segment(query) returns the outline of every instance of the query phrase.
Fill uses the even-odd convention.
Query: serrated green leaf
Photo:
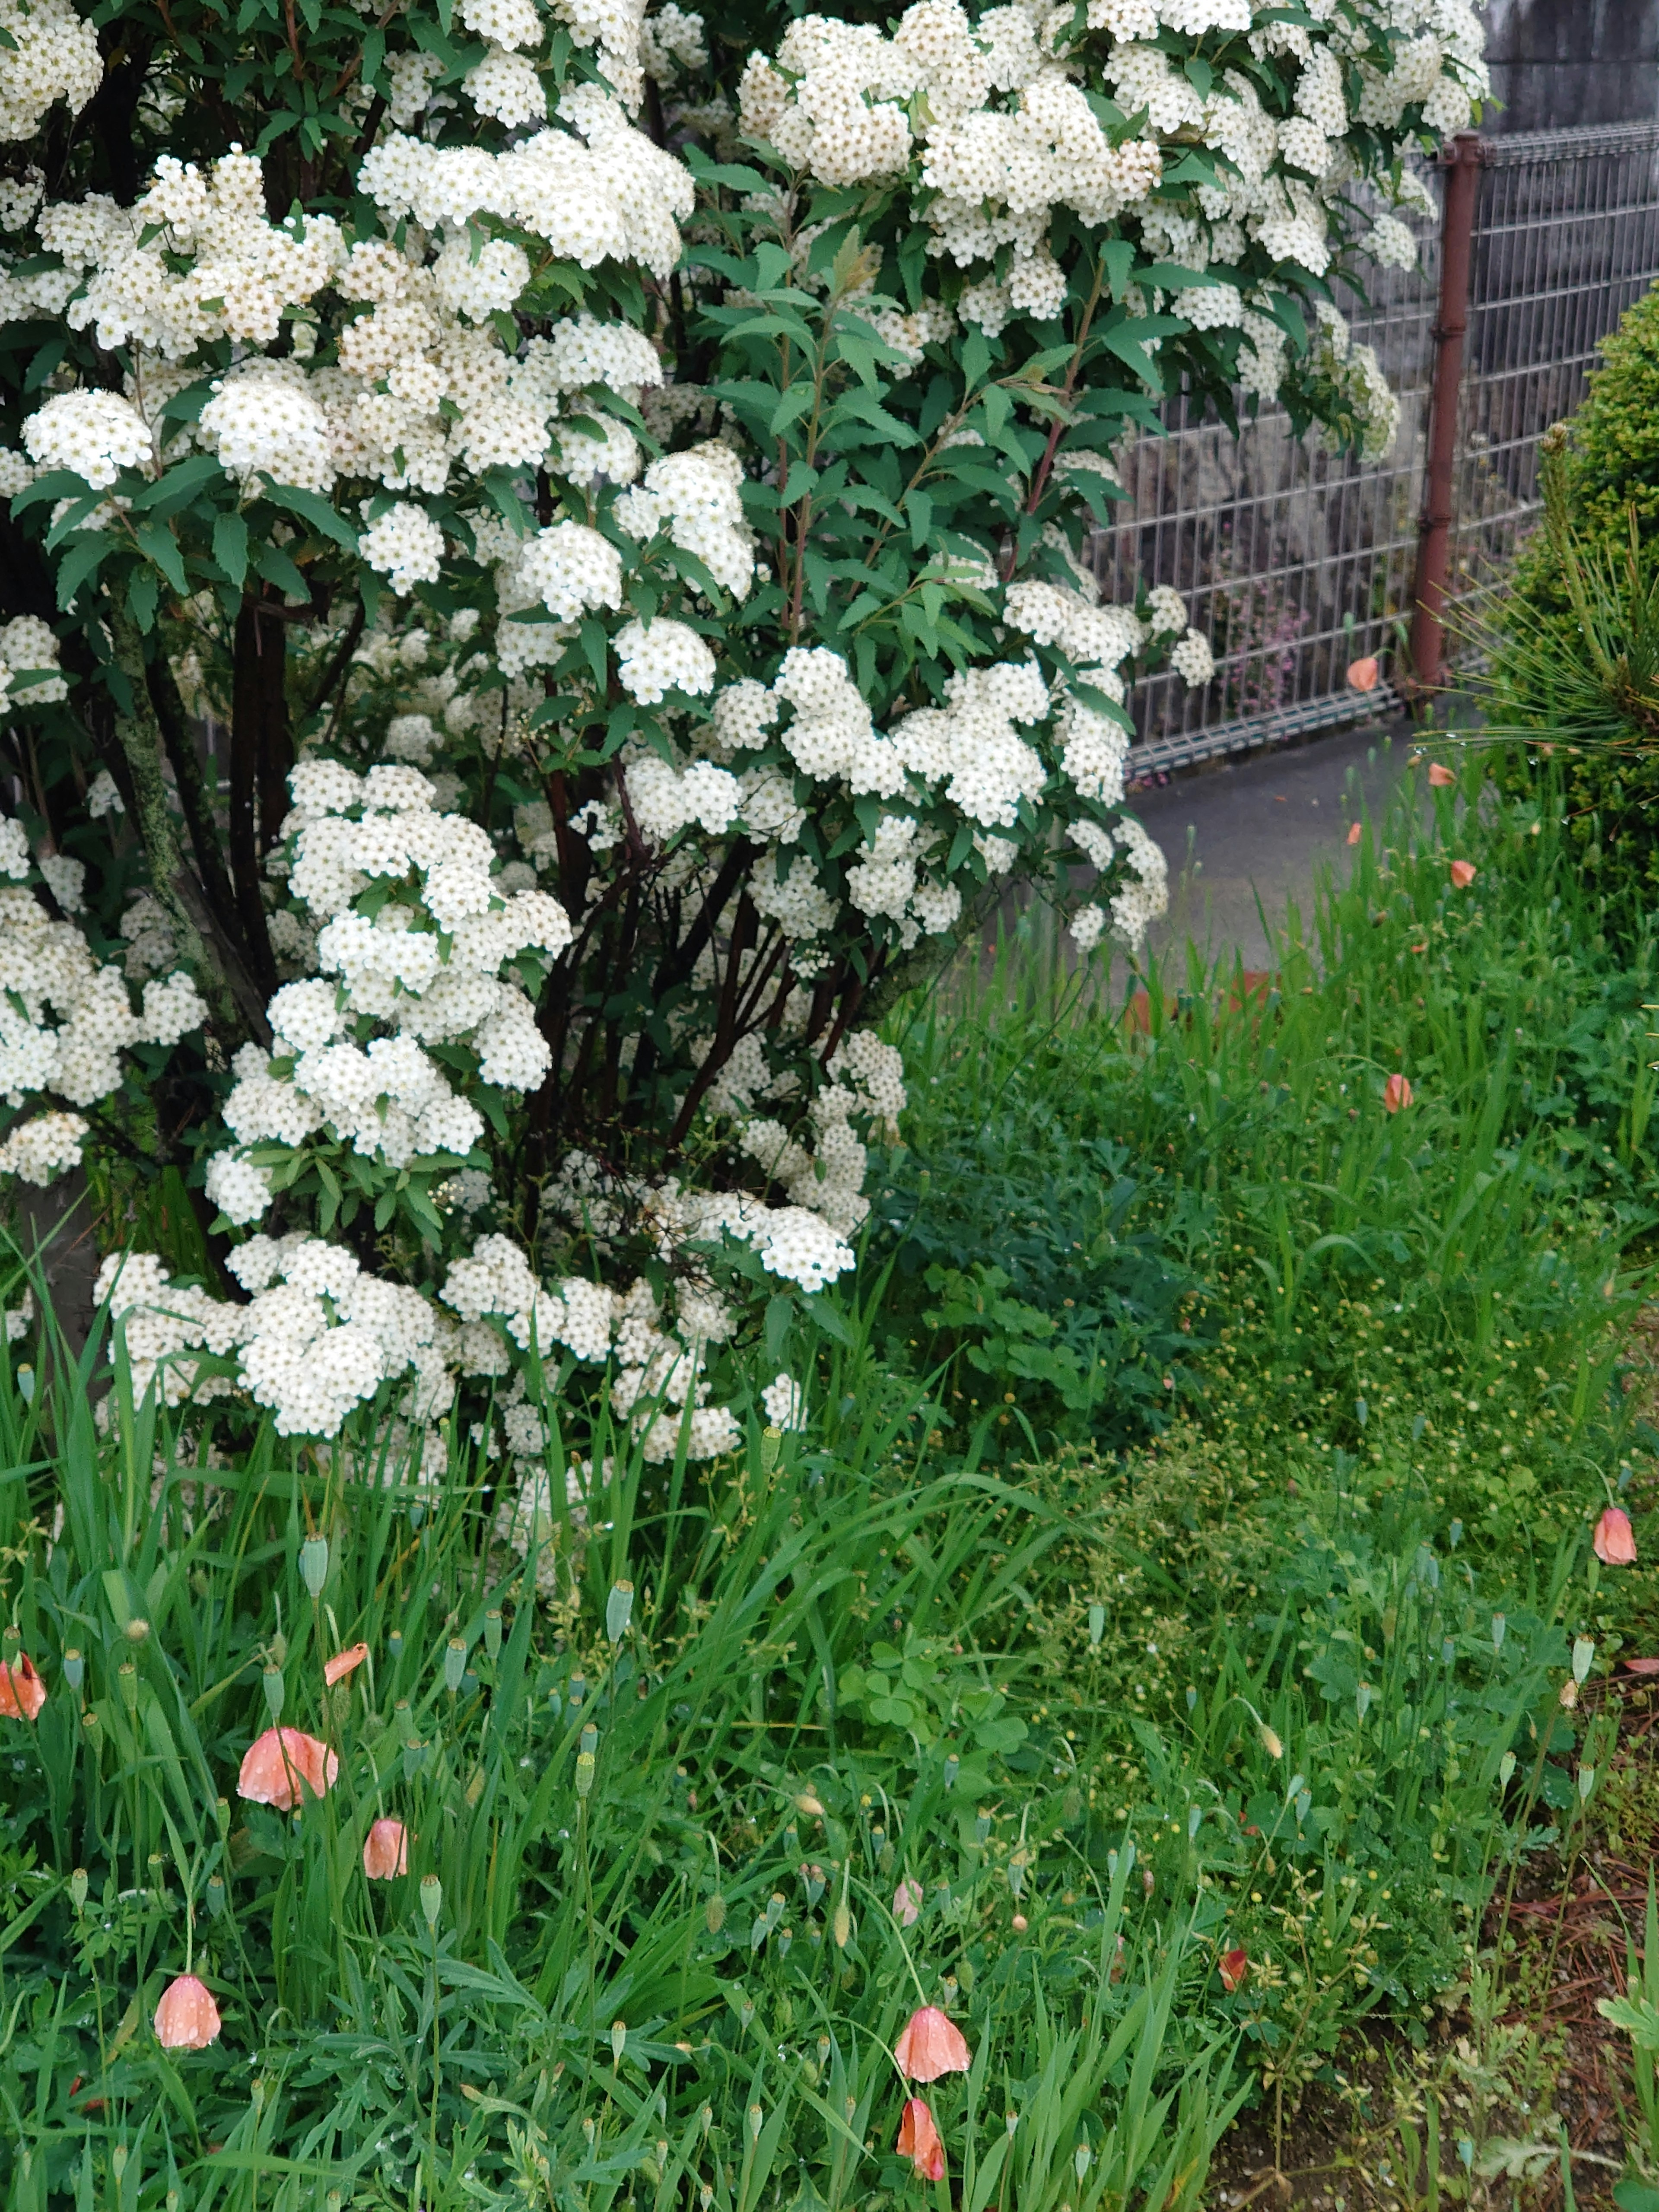
[[[215,560],[237,592],[242,590],[248,568],[248,532],[246,522],[240,514],[222,514],[216,520],[213,534],[213,552]]]

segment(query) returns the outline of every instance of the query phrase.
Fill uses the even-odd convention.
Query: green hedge
[[[1571,422],[1564,460],[1567,514],[1575,536],[1587,555],[1617,562],[1627,550],[1632,507],[1644,554],[1659,554],[1659,289],[1633,305],[1603,349],[1603,365],[1592,374],[1589,395]],[[1659,885],[1659,752],[1607,751],[1573,753],[1562,764],[1570,835],[1586,866],[1601,870],[1605,882]],[[1500,605],[1489,718],[1494,723],[1549,732],[1553,720],[1534,653],[1504,652],[1503,641],[1545,632],[1559,640],[1564,656],[1583,651],[1549,531],[1540,528],[1521,550]],[[1516,743],[1496,753],[1494,773],[1505,789],[1520,794],[1537,781],[1540,765],[1537,756]]]

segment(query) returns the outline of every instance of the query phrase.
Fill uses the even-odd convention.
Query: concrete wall
[[[1495,97],[1504,107],[1484,119],[1484,128],[1497,133],[1650,119],[1659,116],[1659,0],[1487,0],[1487,56]]]

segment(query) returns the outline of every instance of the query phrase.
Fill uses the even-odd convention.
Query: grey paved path
[[[1261,911],[1282,929],[1287,900],[1296,899],[1304,916],[1310,911],[1316,874],[1327,865],[1340,872],[1348,865],[1346,834],[1362,804],[1373,817],[1380,815],[1413,748],[1403,725],[1391,735],[1375,726],[1199,769],[1133,798],[1130,805],[1166,853],[1170,872],[1170,913],[1149,935],[1150,950],[1166,959],[1182,954],[1188,936],[1215,957],[1230,957],[1236,948],[1246,968],[1268,966],[1269,949]]]

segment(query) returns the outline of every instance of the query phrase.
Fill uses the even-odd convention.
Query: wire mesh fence
[[[1264,408],[1237,440],[1220,420],[1176,398],[1163,411],[1166,435],[1141,435],[1124,453],[1122,519],[1097,537],[1096,564],[1109,598],[1132,598],[1136,578],[1176,586],[1216,647],[1216,678],[1199,692],[1165,675],[1139,687],[1133,771],[1141,776],[1354,719],[1357,702],[1345,677],[1351,662],[1374,654],[1389,665],[1412,609],[1435,349],[1439,258],[1438,222],[1425,218],[1417,270],[1378,272],[1367,300],[1340,300],[1357,342],[1373,345],[1402,403],[1399,434],[1386,460],[1367,465],[1322,452],[1313,432],[1297,439],[1283,411]],[[1543,433],[1579,404],[1600,343],[1659,275],[1659,123],[1526,134],[1492,141],[1475,211],[1468,349],[1461,396],[1450,585],[1464,601],[1489,592],[1538,508],[1537,447]],[[1386,679],[1364,704],[1373,714],[1403,703]]]

